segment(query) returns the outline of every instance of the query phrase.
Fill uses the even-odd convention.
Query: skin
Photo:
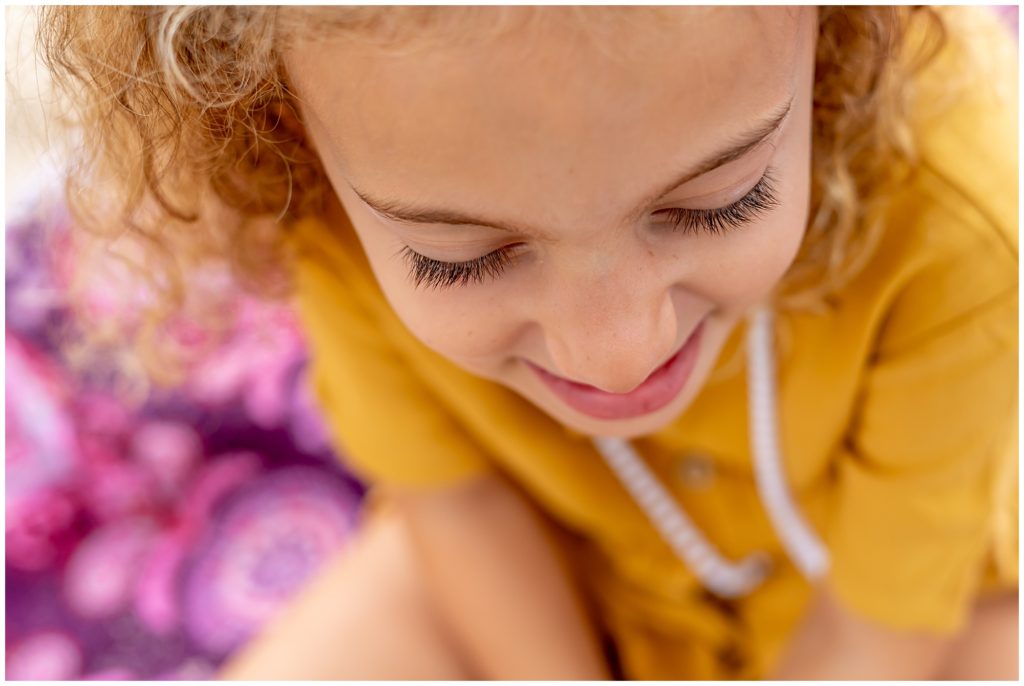
[[[483,44],[459,43],[396,55],[334,39],[282,52],[308,130],[336,193],[328,218],[337,226],[350,225],[359,238],[385,296],[408,329],[425,344],[465,370],[508,387],[568,427],[590,435],[633,437],[656,431],[681,415],[700,391],[731,332],[753,304],[768,299],[797,254],[808,219],[811,119],[816,9],[806,8],[683,8],[653,31],[651,25],[615,23],[609,44],[631,50],[602,49],[552,10],[530,32],[514,31]],[[849,613],[823,586],[774,675],[778,678],[826,678],[856,673],[923,678],[935,675],[954,646],[952,639],[886,630]],[[682,392],[663,409],[629,420],[597,420],[571,409],[541,382],[526,361],[564,378],[619,394],[634,389],[677,350],[702,320],[705,326],[696,366]],[[726,206],[749,192],[769,166],[774,171],[776,207],[720,234],[672,230],[662,211],[672,208],[707,209]],[[514,257],[500,276],[445,289],[417,287],[399,253],[404,247],[444,263],[469,260],[515,245]],[[788,106],[788,114],[775,134],[742,156],[665,191],[667,183]],[[506,226],[397,222],[374,211],[360,196],[484,218]]]
[[[404,323],[422,342],[467,371],[510,388],[568,427],[592,435],[633,437],[656,431],[678,417],[698,394],[730,333],[752,304],[766,298],[794,260],[807,224],[810,172],[810,123],[817,10],[727,8],[675,13],[667,29],[652,34],[651,25],[615,25],[613,43],[637,49],[604,51],[553,13],[532,32],[514,31],[485,45],[444,46],[397,56],[337,41],[283,53],[309,131],[343,207],[335,210],[338,222],[351,221],[387,299]],[[615,420],[594,419],[569,407],[542,382],[525,360],[564,378],[615,393],[632,391],[679,349],[701,321],[705,320],[698,360],[686,387],[667,407],[641,417]],[[671,208],[708,209],[730,205],[751,190],[769,166],[773,169],[778,207],[719,235],[673,230],[663,211]],[[416,287],[399,252],[404,247],[445,263],[469,260],[515,244],[514,260],[500,277],[445,289]],[[789,113],[776,133],[742,157],[652,198],[653,194],[788,105]],[[476,225],[408,224],[382,218],[355,191],[367,197],[464,213],[509,225],[513,232]]]

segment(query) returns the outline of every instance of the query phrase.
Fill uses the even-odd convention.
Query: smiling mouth
[[[612,393],[553,374],[528,361],[528,365],[554,394],[575,410],[597,419],[625,419],[645,415],[662,408],[678,396],[688,380],[697,359],[704,325],[703,319],[681,348],[649,375],[645,381],[631,391],[622,394]]]

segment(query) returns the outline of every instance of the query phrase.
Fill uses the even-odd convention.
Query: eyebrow
[[[752,129],[737,137],[723,149],[713,154],[687,170],[653,192],[627,217],[635,218],[641,216],[657,199],[679,186],[723,166],[744,156],[762,143],[779,129],[791,109],[793,96],[788,101]],[[540,235],[508,223],[471,215],[460,211],[440,208],[427,208],[398,201],[375,198],[349,184],[356,195],[371,208],[383,217],[399,223],[414,224],[471,225],[491,228],[514,233]]]

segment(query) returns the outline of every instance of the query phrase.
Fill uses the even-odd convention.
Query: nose
[[[621,283],[595,285],[588,288],[567,289],[559,300],[562,304],[551,312],[545,327],[547,348],[555,367],[549,371],[575,382],[589,385],[610,393],[628,393],[640,385],[675,352],[678,330],[676,309],[670,289],[631,288]]]

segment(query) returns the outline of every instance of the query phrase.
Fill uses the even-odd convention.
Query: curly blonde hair
[[[67,94],[79,135],[75,159],[66,181],[66,200],[76,228],[106,244],[127,237],[135,252],[123,253],[152,294],[131,337],[153,379],[172,382],[184,367],[166,344],[168,325],[184,312],[211,325],[218,320],[216,285],[205,286],[195,276],[211,265],[226,265],[235,281],[248,291],[269,298],[286,296],[291,289],[284,235],[297,220],[324,212],[329,184],[320,160],[307,137],[279,54],[291,41],[343,36],[397,51],[435,41],[458,41],[463,34],[503,30],[524,8],[482,7],[362,7],[300,8],[236,6],[50,7],[41,9],[38,40],[55,84]],[[780,307],[819,308],[863,267],[885,225],[881,219],[887,200],[915,167],[915,142],[910,109],[915,77],[949,39],[951,28],[940,12],[926,7],[821,7],[814,91],[811,219],[803,246],[778,295]],[[562,8],[580,26],[598,33],[607,24],[672,10],[664,7],[596,8]]]

